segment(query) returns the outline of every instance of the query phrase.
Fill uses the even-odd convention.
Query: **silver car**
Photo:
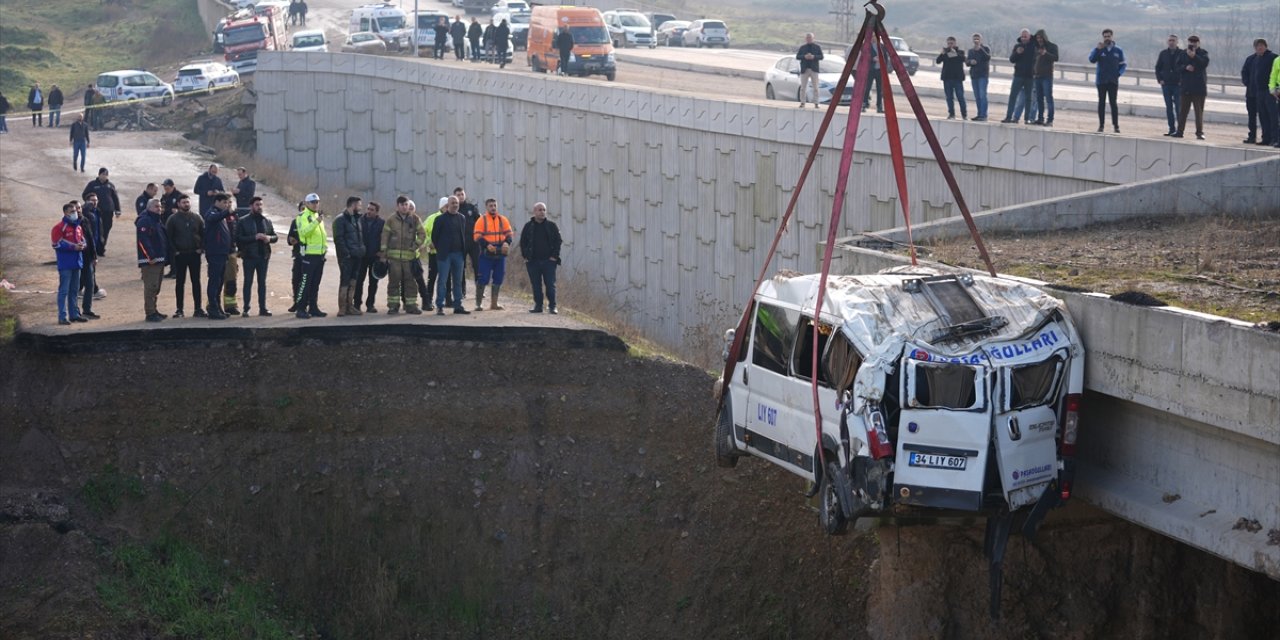
[[[683,46],[709,47],[718,45],[728,49],[730,45],[730,38],[728,26],[722,20],[695,20],[682,35]]]
[[[810,96],[800,97],[800,61],[793,55],[781,57],[765,74],[765,95],[768,100],[788,100],[798,102],[811,102]],[[819,63],[818,86],[818,102],[825,104],[829,103],[846,61],[841,56],[827,55]],[[838,104],[847,105],[852,100],[853,86],[851,81],[846,87]]]

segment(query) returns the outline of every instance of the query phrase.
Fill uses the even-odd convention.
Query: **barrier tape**
[[[80,113],[86,113],[91,110],[110,109],[138,105],[142,105],[153,102],[162,102],[167,96],[155,96],[146,98],[136,98],[110,101],[98,105],[82,106],[71,108],[62,107],[59,111],[61,116],[74,115]],[[179,93],[175,91],[172,101],[176,102],[178,98],[198,96],[208,96],[214,93],[236,88],[240,88],[241,84],[214,87],[212,92],[207,88],[183,92]],[[40,111],[9,112],[3,115],[8,118],[25,118],[35,115],[46,115],[50,114],[50,109],[46,108]]]

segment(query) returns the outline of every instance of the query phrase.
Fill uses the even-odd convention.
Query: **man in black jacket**
[[[145,187],[143,192],[135,199],[135,208],[137,215],[143,215],[143,212],[146,211],[149,201],[154,198],[159,191],[159,187],[154,183],[148,183]]]
[[[1207,92],[1207,69],[1209,65],[1209,54],[1199,47],[1199,38],[1195,34],[1188,38],[1188,46],[1178,57],[1175,64],[1180,74],[1181,98],[1177,131],[1171,137],[1182,138],[1185,130],[1186,120],[1190,110],[1194,107],[1196,120],[1196,138],[1204,141],[1203,126],[1203,110]]]
[[[962,120],[967,120],[967,108],[964,94],[965,66],[966,54],[958,48],[956,37],[947,37],[944,48],[936,58],[936,63],[941,65],[940,77],[943,82],[948,112],[948,119],[955,119],[956,102],[958,105]]]
[[[466,243],[466,256],[465,260],[470,262],[473,276],[478,274],[479,248],[473,237],[475,225],[481,214],[475,203],[467,199],[466,191],[461,185],[453,190],[453,195],[458,201],[458,210],[465,220],[464,228]],[[466,287],[465,266],[464,266],[461,296],[466,297]]]
[[[354,296],[354,305],[358,307],[363,301],[365,313],[377,313],[375,302],[378,289],[378,280],[373,275],[373,268],[375,263],[379,262],[377,255],[380,250],[382,231],[386,221],[380,217],[380,203],[372,201],[366,204],[365,212],[360,221],[362,234],[365,242],[365,255],[361,262],[357,275]],[[365,293],[365,280],[368,280],[367,297]]]
[[[983,44],[981,34],[976,33],[972,35],[973,47],[966,52],[966,64],[969,69],[969,76],[974,97],[977,114],[972,120],[976,121],[987,121],[988,105],[987,90],[990,72],[989,64],[991,57],[990,49]]]
[[[69,140],[73,150],[73,156],[72,167],[74,172],[77,168],[77,159],[79,171],[83,173],[87,155],[87,149],[90,143],[90,133],[88,125],[85,121],[84,114],[80,114],[69,129]]]
[[[1269,50],[1266,39],[1256,39],[1254,43],[1255,53],[1246,58],[1242,71],[1242,81],[1246,87],[1246,100],[1249,117],[1249,127],[1248,136],[1243,142],[1250,144],[1272,145],[1280,141],[1280,135],[1277,131],[1277,104],[1268,87],[1272,67],[1277,54]],[[1257,140],[1255,134],[1255,115],[1260,124],[1261,141]]]
[[[213,205],[215,195],[224,191],[224,186],[218,175],[218,168],[217,164],[210,164],[206,172],[197,177],[193,190],[198,199],[199,206],[197,212],[204,217]]]
[[[99,171],[96,179],[88,183],[82,192],[81,199],[87,199],[90,193],[96,194],[98,199],[101,218],[103,253],[99,254],[105,256],[105,247],[109,238],[114,219],[121,216],[121,206],[116,187],[109,179],[109,170],[103,166]]]
[[[266,307],[266,279],[271,251],[270,245],[279,241],[271,222],[263,214],[262,198],[254,196],[250,201],[249,215],[242,216],[238,219],[235,233],[237,246],[244,265],[242,290],[244,305],[242,317],[249,317],[252,297],[252,285],[256,275],[259,303],[258,315],[268,317],[273,314]]]
[[[1052,127],[1055,113],[1053,94],[1054,65],[1059,59],[1059,50],[1057,45],[1049,40],[1044,29],[1039,29],[1034,36],[1036,50],[1033,71],[1037,117],[1034,124]]]
[[[442,15],[434,26],[435,36],[433,54],[434,59],[443,59],[444,53],[446,49],[447,41],[450,32],[450,28],[447,19]]]
[[[1180,85],[1180,75],[1175,65],[1177,58],[1182,52],[1178,45],[1179,39],[1177,35],[1170,34],[1167,39],[1167,47],[1159,53],[1155,71],[1157,79],[1162,89],[1167,118],[1168,130],[1165,136],[1172,136],[1177,130],[1176,120],[1181,96]]]
[[[820,61],[824,58],[821,47],[814,40],[814,35],[810,33],[805,33],[805,43],[799,48],[795,57],[799,61],[800,77],[800,86],[798,94],[800,108],[804,108],[808,89],[812,90],[812,98],[815,109],[819,107],[819,85],[818,78]]]
[[[176,309],[173,318],[180,318],[184,316],[185,283],[189,275],[194,305],[193,317],[207,317],[202,305],[202,291],[200,286],[204,231],[204,219],[191,209],[191,198],[183,193],[176,201],[176,207],[165,224],[166,230],[171,246],[175,277]]]
[[[543,295],[544,285],[550,314],[557,314],[556,293],[556,269],[561,262],[560,251],[562,242],[558,227],[552,222],[546,219],[546,204],[539,202],[534,205],[531,220],[521,229],[520,240],[521,255],[525,258],[534,298],[534,307],[529,313],[541,313],[543,309]]]
[[[481,46],[481,39],[483,34],[483,30],[477,18],[473,17],[467,32],[467,36],[470,44],[471,53],[470,58],[471,62],[475,63],[480,61],[482,49]]]
[[[456,58],[459,62],[465,59],[465,47],[464,43],[467,33],[467,26],[463,23],[460,15],[456,15],[455,20],[451,25],[450,32]]]
[[[1030,31],[1022,28],[1019,39],[1015,44],[1009,59],[1014,65],[1014,75],[1005,119],[1001,123],[1017,123],[1025,110],[1026,120],[1028,124],[1035,119],[1035,108],[1032,101],[1033,77],[1035,54]]]
[[[345,210],[332,224],[333,238],[339,269],[339,302],[337,316],[354,315],[363,315],[358,305],[354,300],[357,274],[367,249],[363,234],[364,229],[360,221],[362,205],[362,198],[352,195],[347,201]]]
[[[64,101],[64,97],[63,93],[57,84],[53,84],[49,93],[47,102],[49,107],[48,127],[53,128],[60,126],[60,116]]]
[[[557,50],[559,58],[557,69],[557,73],[562,76],[567,74],[568,64],[572,56],[572,51],[575,43],[571,31],[567,25],[562,25],[553,39],[553,45]]]
[[[244,167],[239,167],[236,169],[238,182],[231,192],[234,196],[236,202],[237,216],[248,215],[253,199],[256,194],[256,183],[250,176],[248,170]]]
[[[456,198],[450,197],[444,209],[434,222],[430,240],[436,251],[439,274],[436,296],[437,315],[444,315],[446,289],[452,285],[452,291],[460,293],[463,276],[464,257],[466,248],[465,229],[465,219],[459,212]],[[464,299],[462,295],[453,295],[454,314],[471,314],[464,307]]]
[[[494,35],[494,43],[495,55],[499,64],[500,68],[504,68],[507,61],[508,49],[510,42],[510,28],[506,19],[503,19],[499,25],[495,28]]]
[[[8,133],[7,122],[7,114],[11,109],[11,105],[3,93],[0,93],[0,133]]]
[[[34,82],[29,91],[27,106],[31,112],[32,126],[43,126],[43,116],[42,112],[45,102],[45,96],[38,82]]]

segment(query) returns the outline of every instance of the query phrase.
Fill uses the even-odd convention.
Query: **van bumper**
[[[607,75],[616,72],[616,63],[609,61],[602,56],[598,61],[595,58],[583,59],[579,57],[568,63],[567,70],[570,74],[589,75]]]

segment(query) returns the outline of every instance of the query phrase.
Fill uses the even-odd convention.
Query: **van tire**
[[[727,398],[723,401],[727,404],[718,412],[715,430],[715,447],[717,466],[724,468],[731,468],[735,467],[741,454],[734,448],[732,417],[728,405],[729,400]]]
[[[615,80],[616,76],[616,72],[610,72],[606,74],[606,76],[607,80],[611,82]]]
[[[843,512],[839,502],[836,489],[832,480],[839,471],[839,467],[834,458],[835,454],[831,452],[825,452],[828,459],[821,480],[819,495],[819,514],[820,524],[825,532],[829,535],[835,536],[845,534],[848,529],[848,521]]]

